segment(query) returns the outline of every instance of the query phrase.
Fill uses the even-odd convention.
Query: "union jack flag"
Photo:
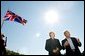
[[[10,20],[8,21],[13,21],[23,24],[23,25],[27,23],[27,20],[26,20],[21,17],[17,15],[11,11],[8,10],[5,16],[4,17],[4,21]]]

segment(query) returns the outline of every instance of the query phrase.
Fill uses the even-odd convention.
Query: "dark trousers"
[[[78,51],[71,51],[65,54],[68,56],[81,56],[81,53]]]

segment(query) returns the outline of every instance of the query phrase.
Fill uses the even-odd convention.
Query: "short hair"
[[[50,32],[49,34],[50,38],[52,36],[50,34],[55,32]]]
[[[65,33],[64,34],[66,34],[66,32],[70,32],[67,30],[63,32]]]

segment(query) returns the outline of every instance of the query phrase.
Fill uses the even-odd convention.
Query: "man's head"
[[[70,36],[70,32],[66,30],[64,33],[64,34],[66,37],[67,38],[71,37]]]
[[[54,32],[50,32],[49,34],[50,38],[54,38],[55,37],[55,33]]]

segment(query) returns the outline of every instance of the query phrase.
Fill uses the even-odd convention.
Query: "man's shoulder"
[[[67,41],[66,40],[66,38],[61,41],[63,42]]]
[[[71,39],[77,39],[75,37],[71,37]]]
[[[49,39],[45,40],[47,41],[51,40]]]
[[[55,38],[56,41],[58,41],[60,40]]]

